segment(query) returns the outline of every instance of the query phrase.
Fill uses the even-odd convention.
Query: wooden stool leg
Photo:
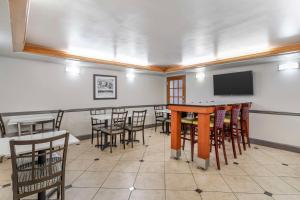
[[[195,135],[195,128],[192,124],[191,127],[190,134],[191,148],[191,161],[194,161],[194,145],[195,141],[194,143]]]
[[[222,143],[223,151],[225,162],[226,165],[228,165],[227,155],[226,155],[225,140],[225,135],[223,130],[220,130]]]
[[[234,132],[233,128],[231,128],[231,132],[230,132],[232,147],[235,160],[237,158],[235,146],[234,137]]]
[[[214,141],[215,153],[217,165],[218,170],[220,170],[220,163],[219,159],[218,144],[218,137],[216,129],[214,132]]]
[[[238,130],[236,126],[235,130],[237,139],[238,148],[239,150],[239,154],[242,155],[241,147],[240,142],[240,135]]]

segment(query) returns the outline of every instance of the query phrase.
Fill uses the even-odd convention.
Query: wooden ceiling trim
[[[277,55],[291,53],[300,52],[300,44],[298,43],[296,44],[286,45],[273,48],[269,50],[241,56],[233,57],[223,59],[215,60],[201,63],[191,64],[193,65],[176,66],[172,66],[166,67],[165,72],[174,72],[184,70],[197,68],[210,66],[213,65],[223,64],[228,63],[242,61],[259,58],[266,57],[275,56]]]
[[[132,68],[142,70],[146,70],[158,72],[164,72],[164,68],[163,68],[159,66],[145,66],[132,64],[120,62],[105,60],[95,58],[85,57],[68,53],[64,51],[54,49],[33,44],[27,43],[25,43],[24,50],[22,51],[29,53],[42,55],[54,57],[67,59],[78,60],[84,62],[88,62],[100,64],[105,64],[119,66],[127,68]]]
[[[13,47],[13,51],[16,52],[22,52],[24,48],[26,36],[26,29],[28,17],[29,4],[29,0],[9,0],[10,17],[11,21],[12,39]]]

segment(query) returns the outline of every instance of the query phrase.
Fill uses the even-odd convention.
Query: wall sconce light
[[[278,68],[279,71],[285,70],[298,69],[299,69],[299,64],[296,62],[287,62],[289,63],[280,64]]]
[[[67,65],[65,71],[66,69],[66,72],[73,76],[78,76],[80,72],[80,68],[78,66],[72,65]]]
[[[135,77],[135,69],[128,69],[127,74],[126,72],[126,76],[129,80],[133,80]]]
[[[197,72],[196,75],[196,79],[199,81],[203,81],[205,78],[205,73],[203,72]]]

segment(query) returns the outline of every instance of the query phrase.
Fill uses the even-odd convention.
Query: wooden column
[[[205,169],[207,169],[209,164],[210,148],[210,114],[208,113],[198,113],[198,156],[196,160],[197,165],[202,168]]]
[[[181,112],[172,110],[171,113],[171,157],[174,158],[178,159],[181,155]]]

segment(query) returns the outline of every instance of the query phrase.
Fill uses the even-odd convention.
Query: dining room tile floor
[[[197,168],[194,162],[191,162],[188,142],[180,160],[174,160],[170,158],[170,136],[158,133],[161,130],[145,129],[145,146],[141,143],[134,143],[134,149],[129,145],[123,150],[123,145],[113,148],[113,153],[109,153],[109,148],[102,151],[92,145],[89,140],[81,141],[80,145],[74,145],[69,147],[68,151],[66,173],[66,185],[73,185],[66,190],[66,200],[202,200],[300,200],[300,154],[261,146],[254,144],[234,160],[230,142],[226,146],[229,162],[227,166],[220,151],[221,171],[217,170],[213,151],[211,155],[211,160],[209,169],[205,171]],[[2,187],[10,183],[11,169],[10,159],[0,164],[0,200],[7,200],[12,199],[12,193],[11,186]],[[25,199],[36,199],[35,195]],[[141,140],[141,134],[138,134],[137,138]]]

